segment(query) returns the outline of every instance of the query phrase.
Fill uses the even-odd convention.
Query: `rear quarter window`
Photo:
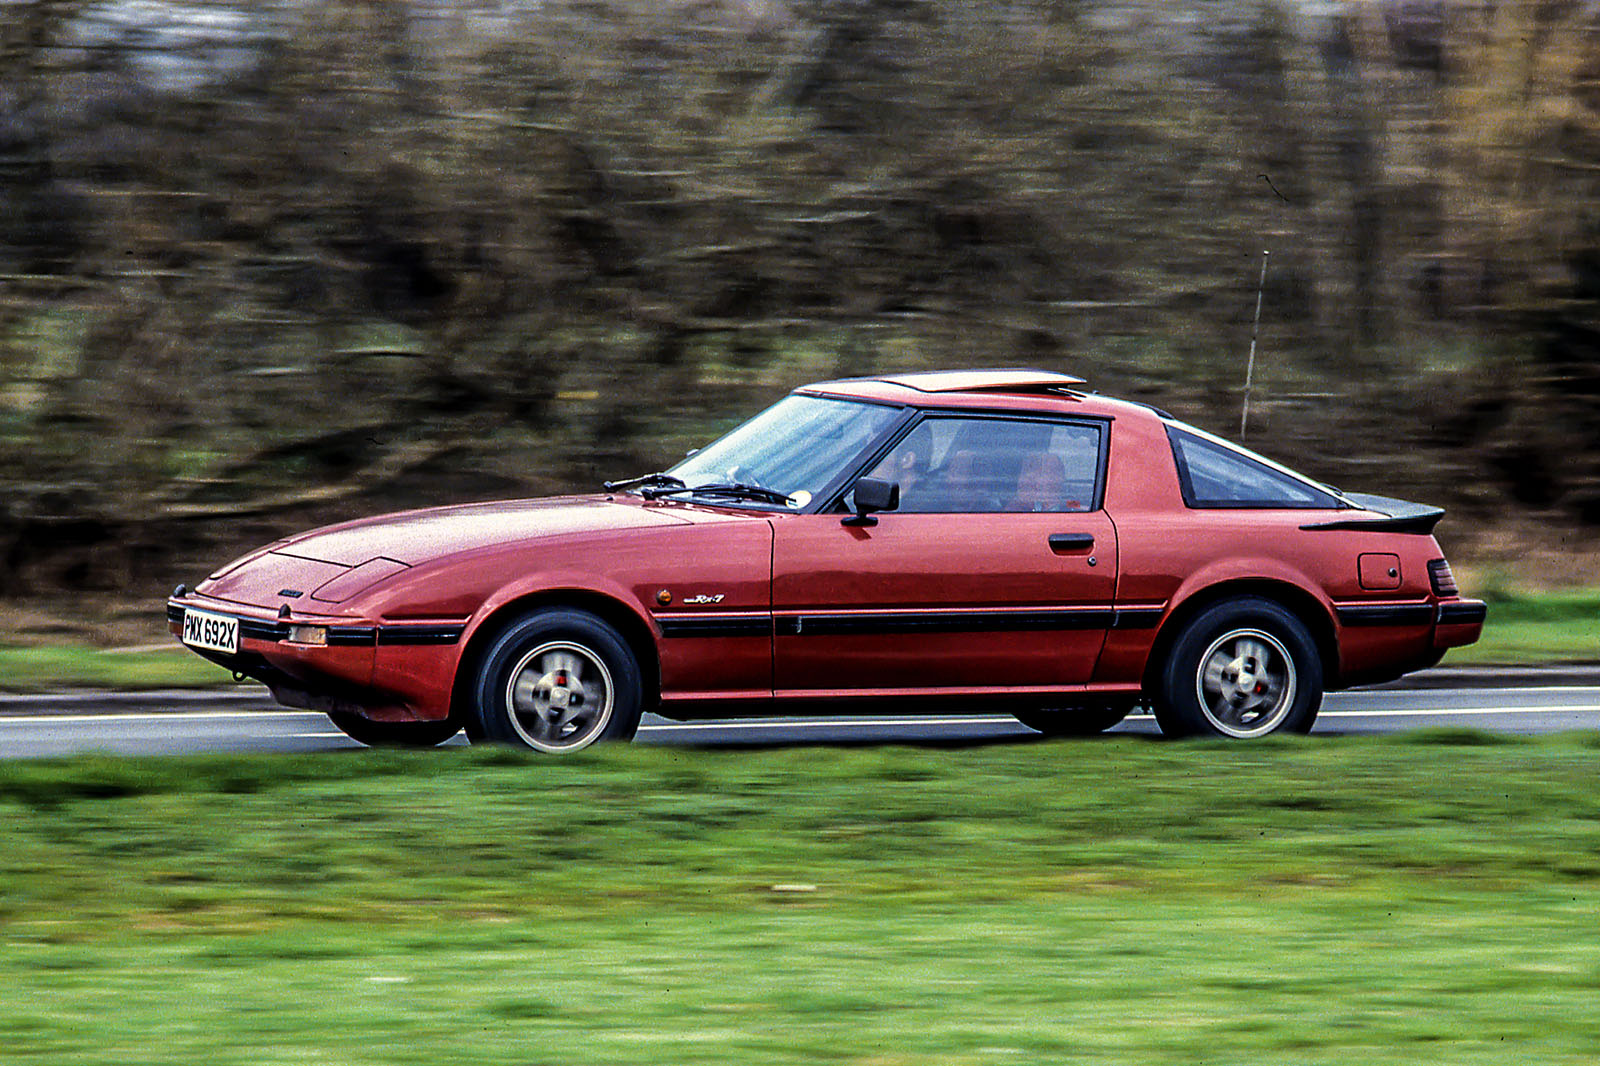
[[[1170,425],[1168,431],[1186,504],[1192,508],[1295,508],[1314,509],[1337,508],[1341,504],[1336,497],[1307,480],[1253,457],[1248,453]]]

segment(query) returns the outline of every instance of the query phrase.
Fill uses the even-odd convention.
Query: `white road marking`
[[[1600,694],[1600,686],[1552,686],[1519,686],[1504,690],[1522,693],[1542,693],[1557,692],[1573,694],[1587,693]],[[1468,692],[1482,692],[1484,689],[1459,689],[1442,688],[1438,689],[1412,689],[1407,691],[1441,694]],[[1345,690],[1344,695],[1384,695],[1401,690]]]
[[[641,725],[638,732],[684,731],[734,728],[771,729],[857,727],[872,727],[902,725],[935,726],[978,725],[985,724],[1012,726],[1019,724],[1009,716],[986,715],[942,718],[895,716],[875,718],[728,720]],[[1322,711],[1317,718],[1414,717],[1439,717],[1501,715],[1509,716],[1560,713],[1600,712],[1600,704],[1580,704],[1523,708],[1468,708]],[[1151,714],[1129,715],[1128,721],[1154,720]]]
[[[903,715],[828,717],[730,719],[640,725],[639,732],[697,731],[734,728],[775,729],[866,728],[890,726],[1016,725],[1015,720],[1006,714],[935,717]],[[267,710],[142,712],[83,714],[0,715],[0,729],[9,724],[57,724],[99,722],[162,722],[203,721],[326,720],[320,711]],[[1404,707],[1342,710],[1323,709],[1318,718],[1525,716],[1548,714],[1600,712],[1600,702],[1510,707],[1454,707],[1422,708]],[[344,736],[339,732],[298,734],[306,736]],[[1133,714],[1128,720],[1150,720],[1150,714]]]
[[[1517,715],[1600,712],[1600,704],[1576,704],[1572,705],[1548,705],[1518,708],[1449,708],[1421,709],[1405,708],[1401,709],[1325,710],[1319,713],[1318,718],[1410,717],[1501,715]]]
[[[33,723],[64,723],[110,721],[167,721],[221,719],[259,719],[273,717],[296,718],[307,717],[320,719],[326,717],[319,712],[306,712],[291,710],[249,710],[243,711],[118,712],[98,714],[0,715],[0,725],[10,722]]]

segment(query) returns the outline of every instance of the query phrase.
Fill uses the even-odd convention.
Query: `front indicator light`
[[[327,626],[290,625],[288,629],[287,641],[291,643],[322,646],[327,645]]]

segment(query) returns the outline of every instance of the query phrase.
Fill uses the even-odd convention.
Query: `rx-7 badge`
[[[725,594],[719,594],[712,595],[704,594],[699,594],[694,596],[686,598],[683,602],[686,605],[713,605],[718,604],[724,600]]]

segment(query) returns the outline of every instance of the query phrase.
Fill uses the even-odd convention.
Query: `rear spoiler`
[[[1431,534],[1445,513],[1442,508],[1375,495],[1356,493],[1344,493],[1342,498],[1371,515],[1365,517],[1340,519],[1302,525],[1302,530],[1352,530],[1402,533]]]

